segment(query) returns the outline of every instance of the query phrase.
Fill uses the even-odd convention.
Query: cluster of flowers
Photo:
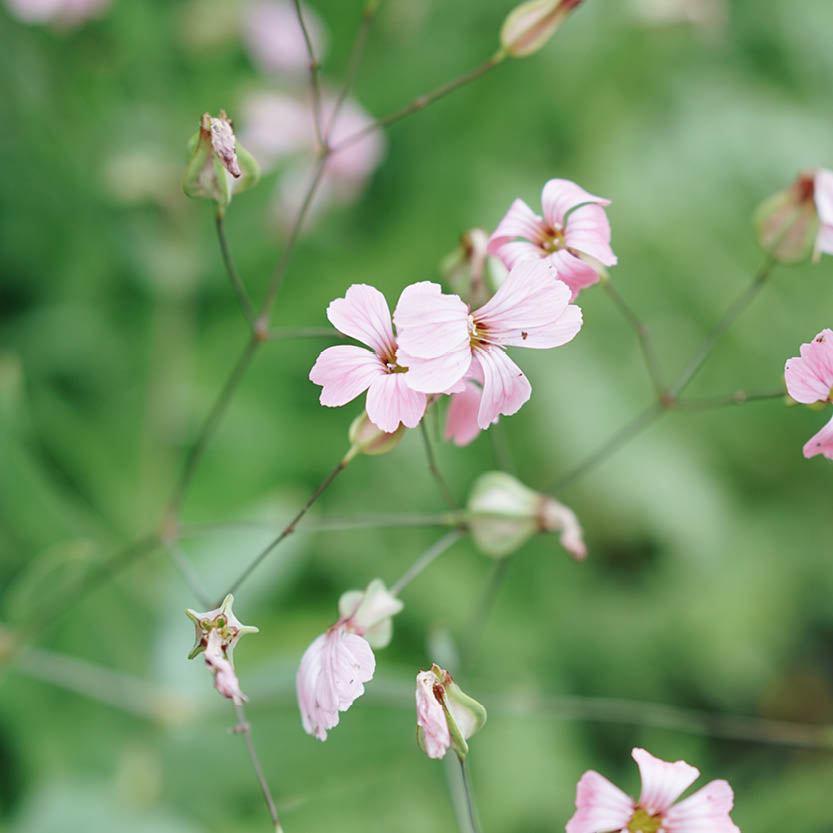
[[[474,311],[457,295],[444,293],[437,283],[423,281],[404,288],[392,316],[382,292],[365,284],[354,285],[328,306],[327,315],[334,328],[371,348],[341,345],[324,349],[310,372],[310,380],[322,387],[320,402],[327,406],[342,406],[367,390],[366,411],[370,421],[385,433],[418,426],[429,403],[441,395],[451,395],[446,433],[462,446],[504,415],[514,414],[531,396],[531,385],[523,372],[506,354],[506,347],[555,348],[572,340],[582,327],[581,309],[572,302],[581,290],[599,281],[603,268],[617,262],[610,246],[610,228],[604,208],[610,201],[590,194],[571,181],[554,178],[545,184],[542,195],[543,217],[534,213],[522,200],[516,200],[487,242],[487,251],[499,257],[510,271],[492,298]]]

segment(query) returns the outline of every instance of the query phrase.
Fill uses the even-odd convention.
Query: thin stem
[[[488,433],[491,439],[493,455],[495,461],[495,465],[500,469],[511,474],[517,474],[517,468],[507,438],[503,423],[499,422],[492,425]]]
[[[419,424],[430,472],[436,481],[442,496],[445,501],[452,510],[458,510],[458,505],[453,494],[447,484],[437,466],[430,438],[425,423],[424,418]]]
[[[742,294],[729,308],[702,344],[689,361],[678,379],[671,387],[671,393],[673,397],[679,396],[692,380],[713,350],[716,344],[738,317],[758,294],[765,284],[770,276],[776,263],[774,259],[770,257],[755,276],[750,284]]]
[[[322,129],[321,97],[318,74],[318,66],[309,32],[304,19],[300,0],[293,0],[297,19],[302,31],[309,61],[310,86],[311,90],[314,127],[317,141],[320,148],[326,147]]]
[[[501,585],[514,556],[510,555],[499,560],[495,565],[472,615],[465,640],[465,650],[460,664],[464,669],[470,666],[477,652],[483,632]]]
[[[784,400],[786,394],[784,390],[765,393],[747,393],[741,389],[728,396],[718,396],[675,400],[673,404],[673,410],[694,411],[709,410],[755,402],[773,400]]]
[[[254,325],[255,317],[255,312],[242,281],[233,262],[225,232],[223,213],[218,208],[215,217],[218,239],[224,263],[227,273],[245,316],[250,327]]]
[[[459,758],[463,787],[468,814],[469,821],[472,833],[479,833],[479,827],[476,816],[468,774],[466,762],[465,758]]]
[[[204,452],[231,400],[260,342],[254,335],[247,343],[229,375],[203,424],[197,439],[187,456],[182,472],[168,504],[168,517],[175,517],[179,510],[181,502]]]
[[[302,328],[280,328],[268,330],[267,341],[273,341],[297,339],[312,338],[330,338],[342,340],[347,337],[333,328],[321,327],[306,327]]]
[[[182,549],[176,540],[164,542],[165,549],[174,565],[182,577],[192,594],[198,601],[202,607],[208,609],[211,605],[210,598],[204,589],[196,573]]]
[[[242,573],[232,584],[225,595],[236,592],[242,584],[273,550],[287,537],[294,532],[296,526],[314,503],[346,466],[346,461],[342,460],[338,464],[323,481],[293,518],[283,529],[274,540],[269,543],[255,558]]]
[[[448,533],[431,547],[419,556],[409,569],[390,587],[390,593],[394,596],[398,596],[407,585],[424,571],[428,566],[448,549],[465,534],[463,530],[455,529]]]
[[[394,123],[423,109],[434,102],[465,86],[500,64],[504,59],[504,54],[499,52],[470,72],[441,86],[430,92],[417,97],[407,105],[381,118],[341,140],[332,149],[333,153],[339,151],[353,144],[372,132],[382,129]]]
[[[251,728],[246,716],[243,705],[235,700],[234,704],[238,721],[234,731],[243,736],[255,774],[261,788],[274,828],[275,833],[282,833],[283,829],[280,823],[276,805],[265,777],[251,736]]]
[[[656,393],[660,394],[666,389],[662,379],[662,373],[654,346],[647,326],[636,314],[611,281],[607,279],[602,279],[601,284],[636,333],[641,347],[646,366]]]

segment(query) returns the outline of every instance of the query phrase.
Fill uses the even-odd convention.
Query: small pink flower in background
[[[569,286],[574,300],[580,290],[598,282],[601,268],[617,264],[617,259],[610,246],[610,226],[603,206],[609,205],[609,200],[592,195],[571,181],[560,179],[551,179],[545,185],[542,192],[543,217],[538,215],[522,200],[516,199],[489,239],[488,252],[499,257],[510,269],[522,260],[546,259],[556,268],[559,278]]]
[[[813,190],[814,200],[819,219],[820,225],[815,241],[814,258],[817,261],[822,253],[833,255],[833,171],[826,169],[820,169],[815,172],[813,179]]]
[[[324,633],[315,639],[303,655],[296,678],[296,691],[304,730],[322,741],[326,740],[328,731],[338,724],[340,712],[346,711],[355,700],[364,693],[364,684],[372,679],[375,669],[375,659],[372,648],[386,647],[392,636],[392,616],[400,612],[403,606],[401,601],[389,593],[382,582],[376,578],[365,591],[347,591],[339,601],[340,619]]]
[[[71,27],[79,25],[87,20],[101,15],[110,4],[111,0],[6,0],[6,4],[11,14],[26,23],[55,23],[61,26]]]
[[[309,71],[309,58],[306,44],[293,2],[289,0],[265,0],[245,5],[241,23],[244,42],[252,58],[263,72],[276,74],[300,74]],[[319,62],[326,53],[327,39],[324,26],[319,16],[303,3],[302,12],[316,58]]]
[[[800,348],[800,356],[789,359],[785,366],[785,377],[788,393],[795,400],[803,404],[813,404],[819,402],[833,402],[833,329],[824,329],[809,343],[802,344]],[[831,421],[807,442],[803,449],[804,457],[809,458],[822,453],[827,459],[833,459],[833,418]]]
[[[426,405],[426,394],[413,390],[408,383],[409,370],[396,362],[397,345],[386,300],[380,291],[366,284],[356,284],[349,288],[344,298],[333,301],[327,309],[327,317],[337,330],[369,346],[372,350],[350,345],[339,345],[325,349],[318,357],[309,375],[311,382],[322,386],[320,401],[323,406],[336,407],[346,404],[367,390],[366,411],[371,422],[387,434],[396,431],[400,423],[412,429],[421,421]]]
[[[740,833],[729,814],[733,806],[733,791],[725,780],[712,781],[687,798],[675,804],[680,795],[699,777],[699,770],[683,761],[669,763],[656,758],[643,749],[633,748],[632,755],[639,768],[642,781],[642,788],[639,801],[635,803],[629,796],[597,772],[590,770],[578,782],[576,794],[576,811],[566,826],[566,833],[607,833],[614,831],[643,833]]]
[[[429,393],[464,391],[463,378],[482,378],[482,394],[477,416],[477,426],[484,430],[500,415],[510,415],[518,411],[531,395],[530,383],[518,366],[506,355],[505,347],[512,346],[548,349],[566,344],[578,333],[582,324],[581,310],[570,302],[570,290],[557,276],[551,265],[535,260],[518,263],[496,293],[484,306],[472,313],[458,296],[443,294],[439,285],[428,282],[413,284],[403,291],[394,314],[398,335],[397,361],[408,368],[408,383],[413,389]]]

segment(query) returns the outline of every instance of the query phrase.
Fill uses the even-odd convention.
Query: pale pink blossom
[[[597,772],[590,770],[578,782],[576,794],[576,811],[566,826],[567,833],[608,833],[612,831],[655,831],[665,833],[740,833],[729,814],[733,806],[733,791],[725,780],[712,781],[687,798],[675,804],[680,795],[699,777],[699,770],[683,761],[668,763],[652,756],[645,749],[633,748],[632,755],[640,770],[642,788],[639,800],[635,802],[625,793]]]
[[[833,329],[824,329],[809,343],[802,344],[800,348],[800,356],[787,360],[785,367],[785,377],[788,393],[796,401],[805,404],[811,404],[819,402],[833,402]],[[802,450],[807,459],[821,453],[829,459],[833,459],[833,418],[831,421],[807,442]]]
[[[433,759],[440,759],[444,757],[451,744],[451,738],[447,720],[443,706],[444,690],[433,671],[420,671],[416,679],[416,702],[417,724],[422,731],[422,739],[424,748],[429,757]]]
[[[380,580],[376,579],[363,591],[347,591],[339,601],[340,619],[324,633],[315,639],[303,655],[296,678],[296,692],[305,731],[324,741],[328,731],[338,724],[340,712],[346,711],[355,700],[364,693],[364,684],[372,679],[375,669],[375,658],[371,647],[382,648],[388,644],[392,635],[392,617],[402,609],[402,603],[388,591]]]
[[[330,407],[342,406],[367,390],[366,411],[371,422],[387,434],[396,431],[400,423],[412,428],[419,424],[426,407],[426,394],[412,389],[408,383],[409,370],[396,361],[397,345],[386,300],[380,291],[366,284],[355,284],[348,289],[344,298],[334,300],[327,309],[327,317],[337,330],[369,346],[370,350],[351,345],[339,345],[325,349],[318,357],[309,375],[311,382],[322,386],[320,404]]]
[[[484,306],[472,313],[458,296],[443,294],[438,284],[424,281],[405,288],[394,313],[398,336],[397,362],[408,369],[408,385],[415,390],[428,393],[464,391],[463,379],[482,378],[482,394],[477,416],[477,427],[485,430],[500,414],[510,415],[518,411],[531,395],[531,385],[521,370],[507,355],[505,347],[512,346],[546,349],[566,344],[577,334],[582,324],[581,310],[570,302],[570,290],[557,276],[552,265],[536,260],[518,263],[496,293]]]
[[[103,13],[110,4],[111,0],[6,0],[6,4],[11,14],[26,23],[54,23],[60,26],[72,27],[77,26],[89,19],[96,17]]]
[[[222,635],[218,629],[214,629],[208,634],[206,646],[204,650],[204,657],[206,664],[214,675],[214,684],[217,691],[223,696],[236,702],[247,702],[247,698],[242,691],[232,665],[223,648]]]
[[[477,418],[482,397],[482,386],[469,377],[463,380],[463,388],[460,392],[451,394],[446,417],[445,438],[460,447],[465,446],[472,442],[481,431]]]
[[[569,285],[573,300],[581,290],[599,281],[602,267],[616,265],[617,259],[610,246],[610,226],[603,206],[609,205],[609,200],[592,195],[573,182],[562,179],[551,179],[545,185],[542,192],[543,217],[538,215],[521,199],[515,200],[489,240],[488,252],[498,256],[510,269],[522,260],[546,259],[557,269],[559,279]]]
[[[813,181],[813,194],[820,225],[816,237],[814,249],[814,259],[818,260],[822,253],[833,254],[833,171],[826,169],[820,169],[814,172]]]
[[[309,54],[293,2],[289,0],[264,0],[245,5],[242,23],[242,30],[244,42],[253,60],[263,71],[280,75],[285,73],[300,74],[309,71]],[[320,62],[326,53],[327,38],[323,24],[317,14],[304,4],[300,5],[316,58]]]

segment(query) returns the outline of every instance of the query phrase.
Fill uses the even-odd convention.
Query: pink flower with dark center
[[[426,395],[409,387],[408,368],[397,361],[397,343],[394,336],[389,308],[381,292],[367,284],[355,284],[348,289],[344,298],[334,300],[327,309],[327,317],[337,330],[369,346],[370,350],[350,345],[339,345],[325,349],[318,357],[309,375],[310,381],[321,386],[320,403],[329,407],[342,406],[367,390],[366,408],[368,419],[381,430],[389,434],[397,430],[400,422],[411,429],[420,422],[426,408]]]
[[[482,394],[477,414],[477,426],[484,430],[501,414],[510,415],[518,411],[531,395],[530,383],[518,366],[507,356],[505,347],[512,346],[546,349],[566,344],[577,334],[582,324],[581,310],[570,302],[570,290],[558,277],[550,264],[535,260],[518,263],[496,293],[484,306],[472,313],[458,296],[443,294],[438,283],[424,282],[411,285],[403,291],[394,314],[398,335],[397,362],[408,369],[407,384],[415,390],[428,393],[465,391],[461,382],[465,377],[482,378]]]
[[[635,802],[625,793],[596,771],[586,771],[578,782],[576,794],[576,811],[566,826],[566,833],[608,833],[613,830],[625,833],[739,833],[739,829],[732,821],[729,814],[733,806],[733,791],[725,780],[712,781],[686,799],[675,804],[680,795],[699,777],[699,770],[683,761],[671,763],[656,758],[643,749],[635,747],[631,753],[639,768],[642,781],[642,788],[639,801]]]
[[[522,200],[516,199],[489,239],[488,253],[498,256],[510,269],[524,259],[546,259],[556,268],[559,278],[569,286],[573,300],[581,290],[599,281],[601,267],[616,265],[617,259],[610,246],[610,226],[603,206],[609,205],[609,200],[592,195],[571,181],[562,179],[551,179],[545,185],[542,192],[543,217],[538,215]]]
[[[789,359],[785,366],[785,377],[788,393],[796,401],[805,404],[811,404],[819,402],[833,402],[833,329],[824,329],[809,343],[802,344],[800,348],[800,356]],[[805,457],[809,458],[822,453],[826,458],[833,459],[833,418],[829,423],[824,427],[805,444],[803,451]]]

